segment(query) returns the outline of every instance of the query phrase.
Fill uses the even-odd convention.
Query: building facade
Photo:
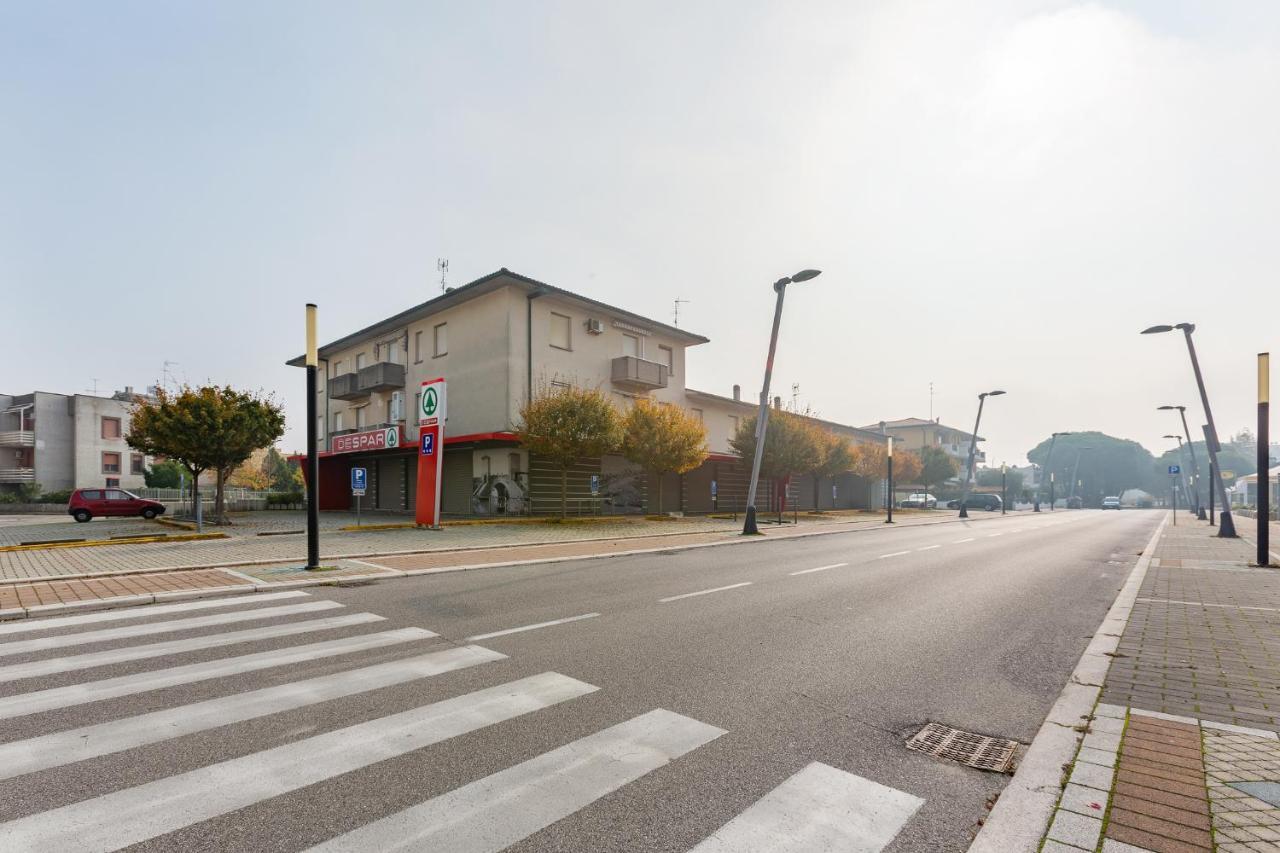
[[[957,478],[963,479],[968,462],[968,455],[973,435],[964,430],[943,425],[936,419],[904,418],[866,426],[861,429],[894,437],[895,448],[918,451],[926,447],[932,447],[942,450],[957,463]],[[979,447],[975,452],[974,462],[975,470],[986,462],[986,453]],[[983,437],[977,436],[977,442],[983,441]]]
[[[135,395],[131,387],[108,398],[81,394],[69,395],[38,391],[20,395],[0,394],[0,490],[15,491],[24,486],[34,486],[45,492],[95,486],[102,487],[139,488],[144,485],[144,476],[151,459],[129,448],[124,438],[129,428],[130,411]]]
[[[745,502],[745,475],[727,440],[754,408],[743,401],[686,389],[687,349],[709,342],[706,338],[503,269],[321,347],[316,449],[320,452],[320,508],[333,510],[353,507],[349,484],[351,467],[367,468],[369,483],[363,507],[390,511],[413,512],[416,498],[418,390],[424,380],[441,377],[448,381],[448,412],[444,440],[442,508],[449,515],[499,515],[559,512],[559,470],[521,448],[516,431],[523,402],[560,385],[601,388],[623,412],[638,395],[686,407],[707,424],[710,457],[701,468],[683,477],[668,476],[661,483],[639,474],[620,456],[581,460],[569,474],[569,513],[644,511],[662,488],[664,509],[698,512],[736,508]],[[841,426],[865,441],[884,440],[877,435]]]

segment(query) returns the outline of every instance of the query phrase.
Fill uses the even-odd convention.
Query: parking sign
[[[367,487],[367,469],[363,467],[351,467],[351,488],[353,495],[362,496],[366,493]]]
[[[1171,475],[1175,475],[1180,473],[1180,466],[1175,464],[1176,465],[1168,465],[1168,473]]]

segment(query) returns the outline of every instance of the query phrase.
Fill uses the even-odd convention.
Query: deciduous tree
[[[662,477],[668,473],[683,474],[698,467],[707,457],[706,430],[701,420],[677,406],[640,397],[622,419],[623,437],[621,447],[624,457],[657,478],[657,512],[663,513],[663,498]]]
[[[813,488],[814,510],[819,509],[820,483],[823,477],[836,477],[851,470],[854,463],[854,450],[849,440],[839,435],[816,426],[811,426],[815,433],[814,437],[820,451],[818,464],[809,471],[813,478]]]
[[[515,428],[526,448],[532,453],[550,459],[561,471],[561,517],[567,517],[567,470],[580,458],[601,456],[618,448],[622,440],[621,419],[603,392],[596,389],[573,387],[557,387],[550,390],[544,390],[520,408],[520,422]]]
[[[814,430],[797,415],[784,411],[771,409],[766,425],[766,436],[763,448],[760,472],[761,476],[780,482],[793,475],[813,470],[821,459],[821,451]],[[756,445],[755,431],[757,417],[751,417],[742,422],[736,434],[730,441],[731,447],[739,454],[748,468],[752,467]]]
[[[927,494],[932,486],[938,484],[956,475],[958,468],[958,464],[955,459],[939,447],[927,446],[918,451],[921,465],[919,477]]]

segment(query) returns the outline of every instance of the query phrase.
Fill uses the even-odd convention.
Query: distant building
[[[968,463],[968,454],[973,434],[957,428],[942,425],[939,420],[926,420],[912,417],[865,426],[860,429],[894,437],[896,448],[918,451],[926,447],[934,447],[942,450],[957,462],[958,477],[962,478]],[[974,463],[975,469],[986,462],[986,452],[978,448],[975,453]],[[978,435],[977,442],[984,441],[982,437]]]
[[[0,490],[15,491],[24,485],[37,485],[43,493],[83,487],[103,487],[138,488],[144,486],[144,473],[151,459],[128,448],[124,438],[129,428],[130,410],[136,395],[130,386],[109,398],[80,394],[70,395],[38,391],[20,395],[0,394]]]

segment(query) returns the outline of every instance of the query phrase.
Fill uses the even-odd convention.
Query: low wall
[[[0,503],[0,514],[66,514],[67,506],[63,503],[56,504],[38,503],[29,504],[23,503]]]

